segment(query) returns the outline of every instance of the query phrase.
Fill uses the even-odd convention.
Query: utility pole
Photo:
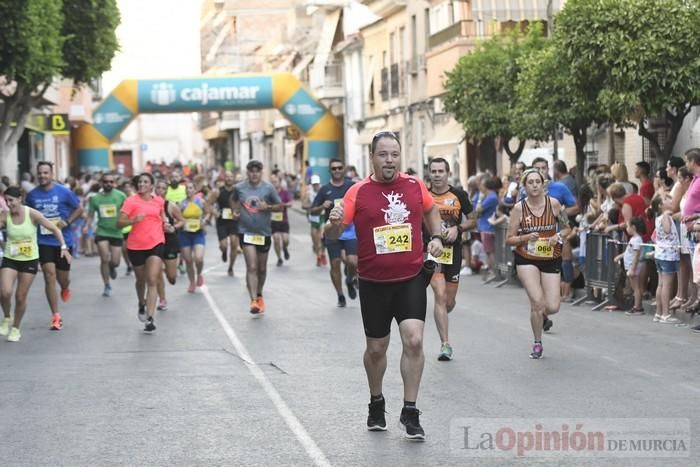
[[[554,28],[553,11],[553,0],[548,0],[547,8],[546,12],[547,16],[547,36],[549,40],[553,39]],[[552,158],[555,162],[558,158],[558,125],[555,125],[553,132],[553,151]]]

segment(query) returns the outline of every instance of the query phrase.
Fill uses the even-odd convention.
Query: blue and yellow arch
[[[165,113],[234,110],[252,110],[276,108],[305,134],[304,153],[315,173],[320,175],[324,184],[328,179],[328,166],[330,158],[337,157],[342,131],[335,117],[306,90],[292,73],[274,73],[270,74],[251,74],[220,77],[202,77],[194,79],[124,80],[112,92],[93,112],[93,124],[80,126],[74,133],[73,140],[81,170],[103,170],[112,167],[110,144],[139,113]]]

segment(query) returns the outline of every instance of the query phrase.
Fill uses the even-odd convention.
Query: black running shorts
[[[133,250],[129,249],[127,250],[129,259],[132,264],[132,266],[137,267],[145,265],[147,258],[151,256],[157,256],[163,258],[165,247],[162,242],[151,249],[147,250]]]
[[[245,237],[244,234],[239,234],[239,242],[241,247],[248,246],[255,246],[258,253],[268,253],[271,247],[272,242],[271,240],[271,236],[265,236],[265,240],[263,245],[255,245],[247,243],[244,240]]]
[[[163,259],[169,260],[176,259],[180,251],[180,246],[179,242],[178,235],[174,233],[170,234],[165,234],[165,242],[163,255]]]
[[[324,243],[328,252],[329,259],[332,260],[336,259],[341,258],[342,254],[342,250],[345,250],[346,255],[357,256],[357,240],[355,239],[342,240],[338,239],[334,240],[324,239]]]
[[[561,257],[559,258],[543,260],[536,260],[525,258],[521,256],[514,252],[514,263],[516,266],[531,265],[536,266],[541,273],[545,273],[560,274],[562,267],[562,261]]]
[[[95,242],[97,243],[105,241],[109,242],[109,245],[113,247],[121,247],[123,244],[123,239],[119,238],[103,236],[96,236],[95,238]]]
[[[391,323],[394,318],[399,324],[406,319],[417,319],[425,322],[427,301],[426,294],[426,286],[424,274],[420,273],[414,278],[404,282],[386,283],[369,282],[362,279],[359,280],[359,293],[362,317],[365,335],[372,338],[382,338],[390,335]]]
[[[219,241],[221,241],[232,235],[238,235],[238,220],[217,219],[216,224],[217,236]]]
[[[288,222],[282,221],[272,221],[271,224],[271,230],[273,234],[276,233],[289,233],[290,229],[290,226]]]
[[[3,256],[2,263],[0,268],[7,268],[16,270],[19,273],[24,273],[37,274],[38,268],[38,259],[23,261],[14,260]]]
[[[61,256],[61,249],[59,246],[39,245],[39,263],[43,265],[47,263],[54,263],[57,270],[66,271],[70,271],[70,265],[66,259]],[[72,253],[72,247],[69,247],[69,251]]]

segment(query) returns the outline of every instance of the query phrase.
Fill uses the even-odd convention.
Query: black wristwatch
[[[435,239],[439,239],[441,242],[441,244],[443,240],[441,235],[432,235],[430,238],[431,241]]]
[[[461,235],[464,231],[461,225],[462,224],[457,224],[456,226],[458,231],[458,235],[459,234]]]

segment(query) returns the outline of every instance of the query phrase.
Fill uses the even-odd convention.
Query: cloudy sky
[[[103,76],[103,89],[106,96],[122,79],[135,78],[171,78],[195,76],[200,74],[199,37],[199,22],[201,7],[201,0],[117,0],[122,15],[121,24],[117,30],[121,50],[115,57],[112,63],[112,70]]]

